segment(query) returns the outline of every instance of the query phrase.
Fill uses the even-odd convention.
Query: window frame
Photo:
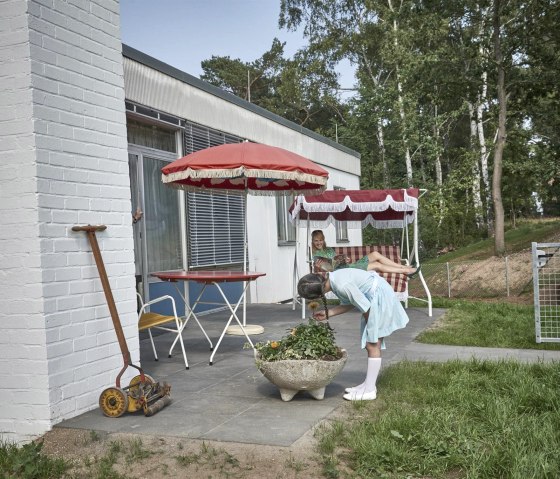
[[[297,239],[296,232],[297,224],[289,222],[289,209],[295,198],[295,194],[290,195],[282,195],[276,196],[277,236],[277,242],[279,246],[294,245]]]
[[[349,243],[348,229],[346,221],[341,221],[335,220],[336,242],[339,243]],[[344,190],[347,188],[337,186],[333,186],[333,190]]]

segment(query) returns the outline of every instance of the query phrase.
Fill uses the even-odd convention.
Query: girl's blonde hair
[[[315,247],[313,242],[316,237],[320,235],[323,237],[323,249],[326,249],[327,247],[324,234],[322,230],[313,230],[311,234],[311,249],[313,253],[317,250]]]

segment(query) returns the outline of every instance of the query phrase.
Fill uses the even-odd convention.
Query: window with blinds
[[[189,192],[186,196],[188,247],[189,267],[193,268],[202,267],[216,267],[243,263],[244,234],[245,216],[243,195],[236,194],[198,192]],[[184,155],[210,147],[228,143],[236,143],[241,142],[242,138],[192,123],[187,122],[184,131]]]

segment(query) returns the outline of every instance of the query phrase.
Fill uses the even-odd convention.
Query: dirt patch
[[[44,436],[43,452],[48,455],[64,459],[73,465],[67,476],[74,478],[134,478],[157,477],[191,478],[272,479],[322,479],[320,459],[315,450],[315,440],[311,432],[289,447],[283,447],[196,440],[184,438],[114,433],[110,434],[78,429],[55,428]]]
[[[531,250],[525,250],[507,256],[507,263],[505,258],[493,257],[482,260],[444,263],[440,264],[426,264],[422,266],[424,276],[432,295],[446,297],[450,294],[452,298],[470,298],[480,300],[493,298],[502,301],[513,302],[527,304],[532,302],[533,287]],[[409,285],[409,291],[412,296],[423,297],[424,293],[420,280],[413,280]]]

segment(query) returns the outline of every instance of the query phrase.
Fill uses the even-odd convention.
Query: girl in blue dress
[[[314,319],[321,321],[349,311],[354,308],[358,309],[362,314],[361,319],[361,347],[367,351],[368,362],[366,377],[363,383],[357,386],[346,388],[343,398],[349,400],[376,400],[376,382],[381,366],[381,350],[385,348],[382,340],[394,331],[405,327],[409,320],[405,311],[388,282],[374,271],[368,271],[352,268],[345,268],[329,273],[325,276],[321,274],[307,274],[298,281],[298,292],[301,297],[310,300],[322,298],[325,310],[314,313]],[[341,304],[328,310],[325,294],[331,290],[339,299]]]

